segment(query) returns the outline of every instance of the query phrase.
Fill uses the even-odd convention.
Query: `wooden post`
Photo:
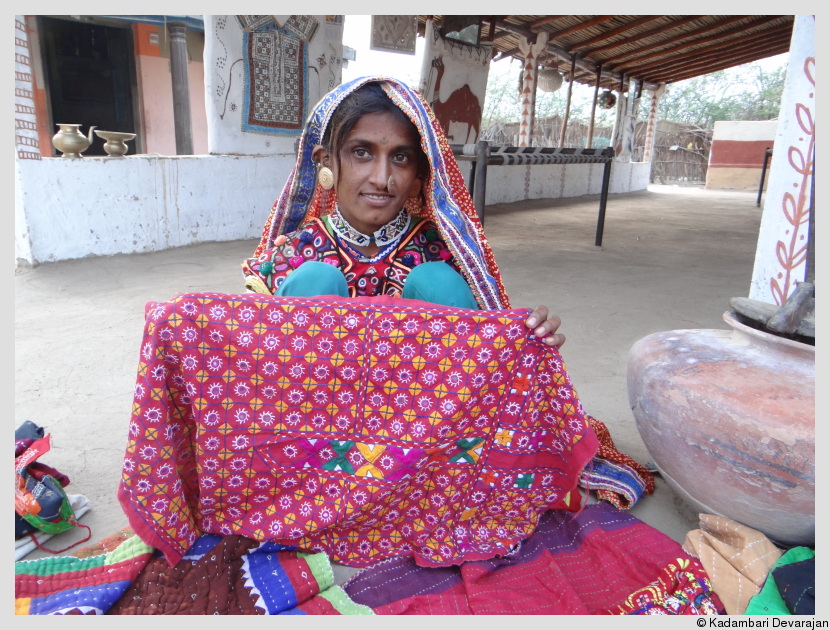
[[[602,66],[598,64],[595,82],[595,87],[592,104],[591,114],[585,148],[592,148],[593,135],[595,122],[595,116],[598,97],[598,93],[601,77]]]
[[[173,102],[174,126],[177,155],[193,155],[192,131],[189,94],[188,65],[188,59],[186,39],[186,24],[179,22],[171,22],[166,26],[169,36]]]
[[[487,167],[489,156],[489,142],[481,140],[476,144],[476,159],[474,173],[474,194],[473,199],[477,214],[482,224],[484,223]]]
[[[576,55],[572,55],[572,59],[570,73],[568,90],[565,113],[563,118],[562,127],[560,132],[559,147],[565,147],[565,139],[568,121],[572,95],[572,91],[575,75]]]
[[[626,76],[623,74],[620,79],[619,92],[615,108],[615,117],[613,126],[610,146],[614,148],[616,154],[622,148],[621,139],[622,139],[625,110],[625,86]]]
[[[766,147],[764,156],[758,193],[756,204],[757,207],[760,207],[764,186],[767,168],[768,166],[769,160],[772,154],[772,150],[770,147]]]
[[[601,246],[603,237],[607,200],[610,183],[611,168],[614,153],[613,149],[610,147],[603,151],[603,154],[608,155],[610,159],[605,163],[604,167],[600,201],[595,239],[595,246]]]

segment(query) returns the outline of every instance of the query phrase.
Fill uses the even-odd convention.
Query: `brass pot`
[[[108,156],[113,157],[121,157],[127,153],[128,148],[125,142],[134,139],[136,135],[135,133],[119,132],[96,130],[95,134],[99,137],[105,140],[103,147]]]
[[[58,124],[60,130],[52,137],[52,143],[55,148],[62,153],[62,158],[78,158],[82,157],[81,153],[88,148],[92,142],[92,133],[96,126],[91,126],[88,133],[88,136],[84,136],[79,130],[81,124]]]

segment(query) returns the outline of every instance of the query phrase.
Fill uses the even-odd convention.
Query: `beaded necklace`
[[[367,235],[358,231],[346,221],[336,207],[329,215],[329,223],[332,229],[339,238],[358,247],[365,247],[375,243],[382,249],[399,242],[402,236],[408,232],[411,222],[411,215],[402,208],[394,219],[383,226],[372,235]]]

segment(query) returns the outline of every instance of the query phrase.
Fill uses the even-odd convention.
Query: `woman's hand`
[[[561,320],[555,316],[549,316],[548,307],[539,305],[531,314],[525,322],[528,328],[533,329],[533,334],[540,339],[547,345],[559,348],[565,343],[565,336],[556,332],[561,324]]]

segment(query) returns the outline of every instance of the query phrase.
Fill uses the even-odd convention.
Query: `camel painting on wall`
[[[492,55],[492,45],[473,46],[443,39],[432,26],[432,22],[428,20],[426,32],[427,43],[419,90],[430,104],[450,143],[457,144],[471,144],[477,142],[480,129],[489,65]]]

